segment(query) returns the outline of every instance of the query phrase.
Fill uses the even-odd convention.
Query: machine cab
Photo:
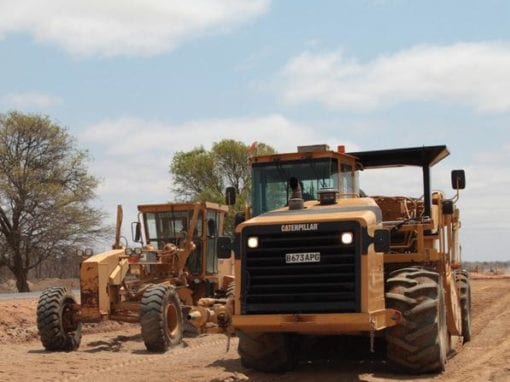
[[[355,197],[360,195],[357,172],[356,158],[344,153],[343,146],[339,146],[336,152],[330,151],[328,145],[315,145],[313,146],[300,146],[297,153],[281,154],[276,154],[256,157],[252,159],[252,216],[256,216],[268,211],[286,206],[292,192],[289,182],[291,178],[298,179],[304,201],[313,200],[319,200],[319,191],[326,189],[333,189],[338,191],[339,197]]]
[[[186,265],[189,272],[195,275],[217,274],[218,270],[218,264],[216,250],[216,239],[223,234],[224,219],[228,208],[219,204],[207,202],[200,203],[174,203],[146,205],[138,205],[139,221],[136,225],[134,237],[139,236],[137,240],[147,247],[153,247],[156,251],[164,248],[166,244],[173,244],[178,247],[183,247],[186,241],[192,241],[196,248],[190,254],[187,260]]]

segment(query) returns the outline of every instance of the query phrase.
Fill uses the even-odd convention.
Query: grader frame
[[[50,288],[42,294],[38,307],[38,326],[43,345],[49,350],[73,350],[79,346],[81,324],[109,320],[134,323],[141,322],[142,335],[149,351],[164,351],[180,342],[184,329],[200,332],[224,330],[218,328],[218,316],[221,324],[221,314],[225,304],[228,286],[233,280],[231,264],[228,259],[218,260],[216,252],[216,241],[223,233],[224,220],[228,207],[214,203],[204,202],[200,203],[173,203],[145,205],[138,206],[139,217],[138,222],[132,224],[133,240],[142,246],[134,249],[121,246],[122,207],[118,206],[115,240],[111,250],[84,259],[80,271],[80,284],[81,304],[77,304],[71,292],[61,288]],[[190,309],[199,310],[205,315],[209,315],[215,319],[197,320],[188,320]]]

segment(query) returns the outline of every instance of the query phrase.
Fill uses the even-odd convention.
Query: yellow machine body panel
[[[129,322],[136,321],[139,301],[144,288],[153,284],[162,283],[179,286],[178,293],[185,305],[191,305],[212,292],[206,289],[206,284],[219,286],[232,276],[233,268],[228,259],[222,260],[222,265],[214,265],[219,262],[215,255],[215,237],[223,235],[224,219],[229,207],[211,202],[167,203],[138,205],[140,223],[144,230],[140,229],[143,253],[136,254],[132,249],[127,249],[120,245],[120,226],[122,222],[122,208],[118,206],[116,236],[112,249],[90,257],[82,262],[80,273],[81,301],[81,317],[84,322],[96,322],[106,318]],[[171,231],[169,236],[161,236],[165,229],[175,228],[172,224],[172,218],[182,224],[182,230],[178,232]],[[194,256],[199,265],[197,270],[188,270],[188,258]],[[150,243],[152,238],[163,239],[158,248]],[[147,216],[154,218],[153,223],[148,223]],[[209,225],[211,219],[215,224]],[[189,284],[196,289],[192,290]],[[200,284],[205,287],[196,287]]]
[[[384,254],[375,252],[372,244],[366,248],[360,257],[358,282],[360,287],[359,313],[307,314],[296,313],[290,314],[251,314],[242,313],[242,303],[241,299],[235,301],[235,313],[233,317],[233,324],[236,329],[247,331],[297,332],[305,334],[336,334],[370,330],[371,328],[376,330],[395,325],[401,317],[393,311],[385,309],[384,292]],[[348,199],[339,199],[335,205],[322,205],[317,201],[304,202],[304,209],[292,211],[290,215],[288,207],[283,208],[260,215],[243,223],[236,228],[237,233],[242,235],[243,231],[252,227],[279,227],[283,233],[287,231],[305,231],[321,224],[349,222],[356,222],[367,235],[373,236],[376,229],[381,227],[381,216],[380,209],[372,198],[352,198]],[[235,266],[237,275],[243,275],[242,260],[238,259]],[[236,296],[242,296],[241,283],[236,286]],[[356,235],[356,240],[361,239]]]
[[[83,320],[88,322],[99,321],[110,313],[110,293],[111,277],[113,272],[113,278],[118,285],[120,275],[126,271],[118,268],[121,263],[121,257],[125,254],[124,249],[115,249],[91,257],[82,262],[80,273],[81,303]],[[127,263],[125,268],[127,271]]]
[[[351,313],[329,314],[277,314],[252,316],[248,315],[234,315],[232,321],[232,325],[236,328],[244,331],[265,332],[294,332],[309,335],[328,335],[351,334],[360,332],[377,331],[396,325],[401,318],[400,312],[390,309],[382,309],[368,313]]]
[[[460,225],[457,208],[451,213],[443,212],[444,196],[440,193],[430,191],[429,168],[447,156],[449,152],[445,146],[436,146],[353,153],[333,152],[322,146],[299,147],[297,152],[256,157],[251,160],[253,172],[251,218],[236,227],[239,244],[235,262],[236,285],[233,324],[236,329],[247,332],[282,332],[336,334],[356,331],[379,330],[396,325],[401,319],[400,312],[385,307],[385,279],[393,269],[403,268],[407,265],[424,264],[436,269],[441,274],[445,293],[446,319],[449,333],[457,336],[460,332],[460,314],[453,270],[459,263],[458,229]],[[359,227],[359,234],[354,235],[362,247],[353,249],[360,262],[354,265],[357,274],[352,280],[357,298],[351,307],[344,309],[340,300],[338,311],[328,304],[327,298],[317,304],[300,302],[287,291],[301,284],[305,285],[315,270],[313,264],[308,264],[310,274],[291,275],[292,283],[283,288],[276,279],[289,277],[285,271],[278,271],[279,265],[298,270],[299,264],[289,266],[287,256],[294,255],[313,263],[315,256],[319,259],[322,245],[317,241],[317,250],[306,240],[320,240],[320,227],[330,227],[335,224],[341,227]],[[425,196],[420,198],[385,196],[365,196],[358,184],[358,170],[394,166],[422,166]],[[384,251],[376,252],[374,245],[376,230],[386,230],[391,237],[391,245]],[[322,202],[319,187],[331,187],[337,191],[334,202]],[[265,260],[264,255],[271,252],[278,252],[278,260]],[[261,247],[250,248],[247,240],[251,238]],[[264,267],[264,261],[274,261],[273,267]],[[322,277],[326,278],[325,285],[331,280],[326,272]],[[309,230],[317,229],[318,235],[311,235]],[[321,293],[327,295],[329,290],[325,286]],[[291,207],[297,198],[298,208]],[[268,280],[269,286],[263,285],[263,280]],[[336,249],[339,254],[342,250],[341,246]],[[269,291],[274,286],[274,294]]]

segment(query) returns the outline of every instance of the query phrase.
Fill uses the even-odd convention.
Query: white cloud
[[[480,152],[475,155],[473,163],[466,167],[466,189],[464,193],[468,196],[463,204],[467,207],[464,215],[474,223],[476,222],[476,228],[484,230],[499,230],[510,232],[510,196],[508,192],[510,188],[510,172],[508,164],[510,161],[510,144],[502,144],[500,148],[492,151]]]
[[[283,116],[277,114],[257,117],[199,120],[176,124],[132,118],[124,118],[101,121],[85,129],[78,137],[82,145],[88,148],[95,159],[90,168],[92,173],[102,180],[98,194],[105,209],[113,216],[117,203],[123,204],[127,223],[137,217],[134,213],[137,204],[165,202],[176,199],[171,190],[172,186],[169,171],[169,166],[172,155],[177,151],[185,151],[201,145],[207,149],[211,148],[212,144],[226,138],[239,140],[247,144],[257,141],[272,145],[278,152],[291,152],[296,150],[296,146],[309,144],[328,143],[333,149],[338,142],[335,137],[324,136],[319,130],[289,120]],[[347,145],[350,150],[358,150],[357,146],[347,142],[340,142]]]
[[[318,102],[331,109],[342,110],[367,111],[378,109],[408,101],[445,101],[469,106],[480,112],[489,113],[506,112],[510,111],[510,70],[510,43],[496,42],[484,42],[480,43],[462,43],[446,46],[422,45],[395,53],[380,56],[364,64],[355,59],[346,57],[340,52],[321,53],[317,54],[305,52],[289,60],[282,72],[283,86],[282,96],[285,101],[291,104],[298,104],[306,102]]]
[[[224,32],[260,15],[267,11],[271,0],[195,0],[191,1],[169,0],[134,0],[129,2],[121,0],[77,0],[73,1],[61,0],[38,1],[34,0],[5,0],[0,2],[0,37],[12,32],[28,32],[38,41],[56,44],[73,54],[83,56],[152,55],[170,51],[187,39],[207,33]]]
[[[169,170],[171,156],[178,150],[189,150],[202,144],[208,150],[213,143],[228,137],[248,143],[256,141],[270,144],[280,152],[292,152],[299,145],[327,143],[333,148],[339,143],[345,144],[348,151],[359,151],[360,147],[350,142],[339,142],[337,136],[329,136],[315,126],[309,126],[294,122],[278,114],[264,116],[221,119],[206,119],[176,124],[132,118],[123,118],[101,121],[87,128],[79,137],[79,141],[91,151],[95,158],[90,171],[103,180],[98,192],[103,206],[111,215],[110,222],[114,221],[115,206],[120,203],[124,206],[124,235],[130,237],[129,222],[136,220],[136,204],[155,203],[176,200],[171,191],[172,186]],[[461,194],[459,202],[463,227],[461,231],[465,260],[508,259],[501,236],[510,231],[510,200],[507,191],[510,187],[510,173],[506,164],[510,162],[510,146],[502,144],[501,149],[476,153],[470,163],[465,164],[467,187]],[[421,169],[367,170],[360,178],[362,186],[368,194],[422,196]],[[450,185],[450,172],[452,165],[448,159],[432,168],[432,189],[442,190],[448,198],[455,194]],[[486,249],[491,242],[491,251]]]
[[[478,152],[474,154],[473,161],[466,166],[466,189],[462,191],[459,203],[461,210],[463,249],[466,259],[481,261],[491,259],[509,261],[506,239],[510,230],[510,196],[508,192],[510,188],[510,173],[508,164],[510,160],[510,144],[502,142],[500,148]]]
[[[510,196],[508,192],[510,188],[510,173],[508,165],[510,161],[510,144],[502,143],[500,148],[489,151],[482,151],[475,153],[470,161],[459,168],[464,168],[466,173],[466,188],[460,191],[460,197],[457,204],[460,209],[461,225],[461,240],[464,260],[509,260],[506,241],[501,239],[510,232]],[[421,168],[395,168],[393,169],[368,170],[361,174],[360,181],[365,191],[371,195],[398,195],[416,197],[421,197],[422,191]],[[431,169],[432,189],[442,191],[447,199],[455,196],[455,191],[451,189],[450,178],[451,164],[446,160]]]
[[[318,136],[311,128],[292,122],[280,115],[275,114],[261,117],[211,119],[191,121],[180,124],[173,124],[156,121],[149,121],[133,118],[126,118],[102,121],[90,127],[80,136],[82,141],[100,144],[107,142],[116,143],[105,147],[106,153],[115,156],[127,156],[144,153],[165,152],[169,154],[179,150],[187,150],[202,145],[209,149],[213,142],[226,138],[236,139],[248,143],[259,141],[272,145],[280,151],[294,150],[297,144],[302,144]]]
[[[26,93],[18,93],[8,94],[2,97],[1,98],[2,103],[6,108],[29,109],[45,109],[56,106],[62,103],[62,99],[59,97],[53,95],[36,92],[28,92]]]

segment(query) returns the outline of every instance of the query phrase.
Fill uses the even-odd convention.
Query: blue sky
[[[427,1],[381,0],[336,1],[260,0],[130,1],[0,0],[0,111],[17,110],[47,114],[64,125],[91,154],[90,171],[102,180],[97,203],[112,214],[117,203],[123,204],[127,219],[134,219],[136,204],[173,200],[168,166],[172,153],[227,138],[270,143],[280,152],[291,151],[298,145],[318,143],[343,144],[353,151],[446,143],[452,154],[433,170],[433,186],[450,196],[449,171],[454,168],[466,168],[467,186],[459,201],[463,218],[463,257],[468,260],[509,260],[505,243],[500,239],[510,232],[510,127],[510,3],[506,1]],[[396,172],[375,175],[363,174],[361,179],[370,194],[419,192],[417,172]]]

